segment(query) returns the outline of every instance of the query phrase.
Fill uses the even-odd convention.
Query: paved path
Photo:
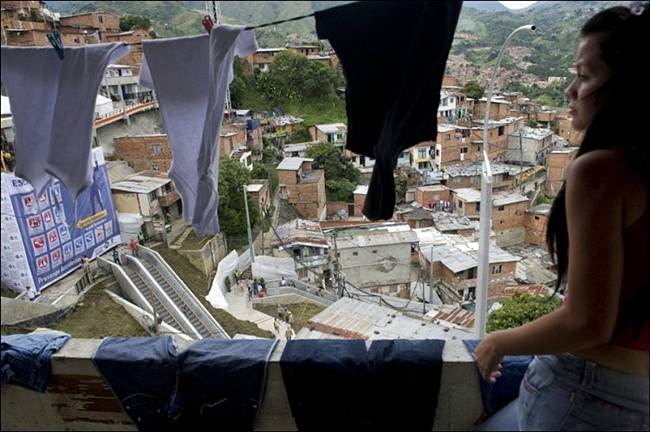
[[[252,308],[252,303],[248,299],[247,291],[241,289],[239,286],[235,285],[230,293],[226,293],[225,297],[229,305],[227,311],[236,318],[242,320],[250,321],[254,323],[260,328],[274,333],[276,338],[285,339],[285,334],[288,324],[280,320],[280,328],[279,335],[275,332],[273,324],[275,318]]]

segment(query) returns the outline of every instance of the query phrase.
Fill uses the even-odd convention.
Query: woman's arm
[[[578,158],[569,166],[566,185],[566,208],[569,239],[569,258],[568,285],[570,289],[570,301],[558,310],[520,327],[491,333],[477,349],[477,356],[492,357],[508,354],[542,354],[584,350],[610,341],[616,323],[623,266],[623,208],[624,166],[616,160],[611,151],[597,150]],[[485,368],[495,367],[499,360],[486,362]]]

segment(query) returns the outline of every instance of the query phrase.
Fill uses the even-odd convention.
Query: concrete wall
[[[136,430],[135,426],[122,409],[120,404],[92,362],[92,357],[101,343],[99,339],[71,339],[52,359],[52,379],[45,393],[39,393],[12,385],[2,385],[1,390],[1,430]],[[460,340],[447,340],[443,352],[443,364],[440,389],[434,424],[435,430],[470,430],[483,411],[483,407],[475,364]],[[280,361],[286,342],[280,341],[270,359],[264,400],[254,425],[255,431],[297,430],[292,416],[280,366]],[[402,397],[399,395],[387,395],[387,397]]]
[[[358,247],[346,249],[339,249],[339,261],[342,273],[346,276],[346,280],[359,287],[366,287],[385,286],[410,282],[410,243],[397,244],[377,245],[365,247]],[[334,254],[334,247],[329,251]]]
[[[502,230],[494,230],[496,238],[496,242],[497,246],[501,247],[505,247],[523,243],[526,241],[526,228],[523,226]]]
[[[96,130],[97,141],[106,156],[115,155],[116,150],[114,142],[114,138],[125,137],[131,135],[139,135],[164,134],[165,132],[159,112],[156,108],[151,110],[131,115],[128,123],[124,121],[120,121],[101,127]]]
[[[207,242],[201,249],[197,250],[179,249],[177,252],[189,259],[189,262],[206,275],[210,276],[213,270],[215,270],[218,264],[227,254],[225,238],[224,233],[218,233],[215,237]]]

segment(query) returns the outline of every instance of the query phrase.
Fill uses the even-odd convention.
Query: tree
[[[559,307],[561,303],[559,298],[551,298],[539,296],[535,296],[527,293],[516,293],[512,298],[504,300],[501,308],[490,314],[487,324],[487,332],[517,327],[534,320],[553,311]]]
[[[484,94],[485,88],[481,86],[475,81],[470,81],[463,87],[462,91],[466,96],[472,98],[476,100],[480,99]]]
[[[326,188],[327,196],[328,200],[333,201],[343,201],[348,202],[352,200],[353,192],[356,186],[347,179],[341,180],[330,180],[326,181]]]
[[[247,231],[245,220],[245,208],[243,190],[243,186],[249,182],[250,178],[250,172],[237,160],[225,157],[220,160],[220,167],[218,187],[219,193],[219,218],[221,230],[228,236],[239,236],[246,235]],[[251,196],[248,194],[248,203],[251,225],[253,228],[257,225],[260,219],[258,208]]]
[[[407,189],[407,178],[402,175],[398,175],[395,179],[395,200],[397,204],[401,204],[405,202],[405,197]]]
[[[134,29],[138,29],[149,30],[151,27],[151,22],[149,18],[143,16],[131,15],[127,15],[120,18],[119,26],[121,31],[129,31]]]
[[[350,160],[342,155],[340,150],[333,143],[320,143],[310,147],[307,151],[307,157],[314,159],[313,167],[317,169],[323,169],[325,172],[327,199],[341,201],[352,201],[353,186],[350,190],[350,185],[357,185],[361,173],[352,164]],[[347,195],[343,192],[350,191]]]
[[[537,128],[539,127],[539,123],[536,120],[532,119],[528,119],[527,122],[527,126],[533,128]]]

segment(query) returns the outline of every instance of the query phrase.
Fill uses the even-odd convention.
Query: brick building
[[[313,141],[323,142],[335,144],[339,144],[341,147],[345,145],[347,136],[347,126],[343,123],[334,123],[332,124],[319,124],[309,128],[309,132]]]
[[[353,193],[354,201],[354,216],[360,217],[363,215],[362,213],[365,202],[365,200],[368,190],[368,185],[358,185]]]
[[[295,208],[302,218],[313,220],[324,220],[326,217],[326,205],[325,176],[323,170],[316,170],[312,169],[312,165],[313,159],[301,158],[284,158],[277,167],[279,182],[279,189],[280,197],[284,199]]]
[[[114,139],[115,149],[115,153],[117,157],[130,163],[136,171],[141,171],[148,170],[159,171],[164,173],[168,172],[171,166],[172,158],[171,148],[166,134],[155,134],[151,135],[140,135],[119,137]]]
[[[506,100],[493,97],[490,104],[490,112],[489,119],[500,120],[509,117],[511,104]],[[476,119],[484,119],[487,102],[487,98],[483,97],[474,103],[473,117]]]
[[[553,150],[547,155],[546,160],[547,178],[545,187],[547,195],[554,196],[558,193],[566,176],[566,171],[570,163],[575,157],[578,151],[578,147],[572,147],[572,148]]]
[[[144,222],[143,230],[146,237],[156,237],[162,239],[164,227],[167,221],[172,221],[181,217],[182,207],[179,195],[176,191],[173,182],[168,178],[167,174],[153,171],[143,171],[112,183],[111,187],[112,195],[116,210],[121,213],[130,213],[142,215]]]
[[[528,208],[530,200],[525,196],[515,193],[508,193],[493,196],[492,223],[492,228],[496,235],[496,242],[498,246],[504,247],[525,242],[526,237],[525,218],[525,213]]]
[[[431,267],[435,278],[439,279],[442,284],[449,292],[449,297],[457,302],[475,299],[477,283],[478,265],[478,242],[464,241],[456,236],[444,236],[451,239],[443,244],[429,245],[420,248],[419,255],[421,265],[427,269]],[[489,255],[489,267],[488,274],[490,287],[495,285],[506,284],[514,279],[517,262],[522,259],[515,256],[496,246],[491,245]]]
[[[551,205],[549,204],[542,204],[525,211],[525,218],[524,223],[526,231],[525,241],[528,243],[542,246],[546,245],[546,233]]]
[[[262,179],[252,179],[247,186],[247,192],[252,196],[254,200],[257,204],[259,209],[262,210],[267,211],[270,207],[272,203],[271,198],[268,180]]]
[[[269,70],[269,65],[273,60],[276,55],[286,50],[286,48],[260,48],[254,53],[250,55],[245,58],[245,62],[246,64],[245,69],[247,73],[251,74],[257,71],[266,72]]]
[[[457,189],[453,189],[450,195],[450,199],[453,203],[453,207],[458,214],[471,218],[478,218],[480,214],[480,208],[481,194],[479,190],[471,188],[461,188]]]
[[[421,186],[416,188],[416,192],[415,199],[418,203],[424,207],[429,208],[433,208],[440,201],[450,201],[450,189],[443,185],[432,185],[430,186]]]
[[[580,131],[573,128],[572,123],[572,119],[569,115],[563,114],[557,114],[555,121],[555,127],[557,134],[567,141],[571,145],[580,145],[584,137],[584,131]]]
[[[81,13],[60,18],[60,25],[63,31],[66,27],[76,29],[98,31],[100,32],[100,39],[106,33],[114,33],[120,31],[119,20],[120,20],[119,16],[109,12],[100,11],[96,12]]]

